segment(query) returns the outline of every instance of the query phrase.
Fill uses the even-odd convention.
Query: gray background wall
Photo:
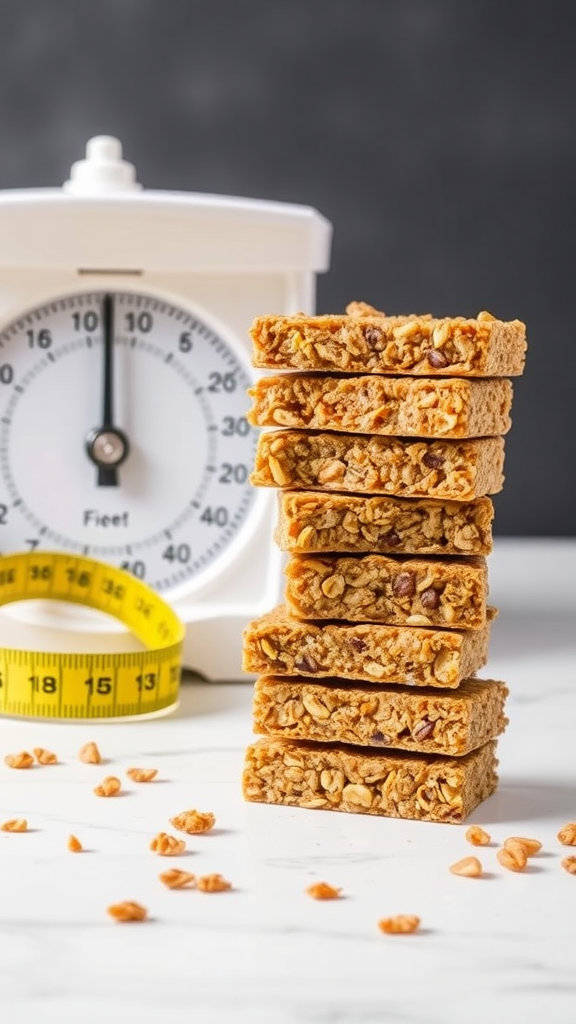
[[[506,484],[496,504],[495,532],[500,535],[571,535],[575,533],[574,380],[576,366],[574,316],[574,234],[576,226],[576,79],[574,5],[570,0],[96,0],[0,0],[0,188],[60,185],[91,134],[117,134],[144,184],[153,188],[210,191],[299,202],[315,206],[335,224],[332,270],[318,282],[318,311],[340,311],[350,299],[362,299],[390,312],[427,311],[440,315],[472,315],[485,307],[502,319],[520,318],[528,324],[529,352],[526,373],[515,385],[513,428],[506,441]]]

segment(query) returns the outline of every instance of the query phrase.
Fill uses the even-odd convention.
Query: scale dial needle
[[[86,449],[89,456],[98,468],[97,486],[119,486],[118,467],[127,457],[129,450],[129,444],[126,435],[114,425],[114,303],[111,293],[106,293],[103,298],[102,309],[102,425],[91,430],[86,439]]]

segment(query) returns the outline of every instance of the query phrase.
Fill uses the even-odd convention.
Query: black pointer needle
[[[102,426],[89,432],[86,442],[87,453],[98,468],[97,486],[119,486],[117,469],[127,456],[129,449],[128,441],[123,432],[113,425],[114,375],[114,311],[113,296],[107,292],[103,297],[102,311],[103,389]]]
[[[113,399],[114,377],[113,347],[114,341],[114,310],[112,296],[108,293],[104,295],[102,309],[103,333],[103,427],[108,428],[112,427],[113,421]]]

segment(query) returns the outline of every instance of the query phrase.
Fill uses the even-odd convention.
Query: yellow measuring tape
[[[145,646],[145,650],[117,653],[63,653],[0,648],[0,715],[61,719],[100,719],[157,714],[177,704],[181,676],[184,626],[176,614],[155,591],[123,570],[92,559],[55,552],[33,552],[0,557],[0,605],[31,599],[66,601],[94,608],[121,621]]]

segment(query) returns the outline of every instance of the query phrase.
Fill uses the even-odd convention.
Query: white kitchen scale
[[[270,610],[282,597],[282,557],[272,539],[276,516],[276,494],[249,484],[257,432],[247,424],[247,389],[254,379],[248,330],[254,317],[267,313],[314,312],[316,274],[328,270],[332,226],[315,210],[305,206],[225,196],[145,190],[137,182],[134,166],[124,161],[119,140],[102,135],[89,140],[85,159],[75,162],[62,188],[0,191],[0,553],[57,551],[84,556],[124,569],[160,593],[185,624],[184,666],[212,681],[241,679],[242,630],[250,619]],[[125,651],[133,648],[133,639],[122,624],[91,609],[56,601],[33,600],[12,604],[0,610],[0,645],[26,649]]]

